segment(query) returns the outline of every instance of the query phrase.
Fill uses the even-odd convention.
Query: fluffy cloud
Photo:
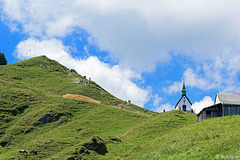
[[[71,58],[69,54],[68,53],[68,47],[64,46],[60,40],[56,39],[51,39],[43,40],[41,41],[35,38],[30,38],[26,40],[19,43],[16,49],[16,53],[14,54],[18,57],[16,58],[22,59],[31,58],[36,56],[45,55],[52,59],[56,59],[61,60],[59,59],[64,58],[64,63],[68,63],[71,64]]]
[[[200,102],[195,102],[192,106],[192,110],[193,108],[194,112],[198,114],[202,109],[212,105],[214,104],[214,102],[211,97],[207,96],[203,98]]]
[[[225,92],[240,92],[238,76],[240,70],[239,63],[240,58],[239,54],[240,46],[240,24],[239,20],[240,14],[240,1],[234,0],[214,0],[210,1],[206,0],[186,0],[182,1],[176,0],[132,0],[131,2],[126,0],[103,0],[99,1],[93,0],[73,0],[69,1],[47,0],[0,0],[1,19],[14,30],[18,30],[25,33],[27,37],[38,37],[36,38],[30,38],[20,43],[17,51],[19,58],[24,57],[41,54],[40,52],[49,53],[48,57],[59,60],[65,60],[68,67],[74,64],[83,63],[87,66],[88,63],[96,63],[97,67],[108,71],[107,72],[99,71],[104,75],[112,78],[116,76],[115,72],[125,76],[127,78],[113,79],[103,85],[106,89],[111,90],[107,87],[116,83],[121,87],[121,83],[132,86],[131,89],[125,87],[120,93],[119,88],[113,87],[114,94],[120,97],[127,92],[130,100],[130,92],[135,96],[138,91],[143,98],[136,98],[139,104],[143,104],[146,100],[147,91],[141,89],[131,82],[132,78],[141,77],[132,70],[138,73],[154,71],[157,64],[162,63],[169,62],[172,56],[179,55],[183,55],[189,57],[199,64],[199,68],[187,68],[183,76],[189,86],[195,87],[205,90],[216,88]],[[68,46],[63,46],[61,40],[75,31],[84,30],[90,34],[89,42],[108,52],[111,57],[118,60],[119,65],[111,67],[104,63],[100,62],[97,58],[91,57],[85,60],[73,59],[68,52]],[[172,93],[180,90],[180,82],[175,82],[168,88],[168,92]],[[21,45],[31,42],[36,44],[21,49]],[[102,76],[93,71],[89,72],[93,78],[93,73],[102,78]],[[41,49],[37,52],[33,47],[39,45]],[[29,47],[32,46],[32,53],[29,53]],[[132,69],[122,69],[121,66]],[[102,79],[97,82],[101,84]],[[54,51],[55,47],[59,52]],[[129,75],[131,71],[132,76]]]
[[[136,84],[131,81],[132,79],[136,79],[141,80],[141,76],[131,70],[127,69],[123,69],[118,66],[120,65],[116,65],[112,67],[111,67],[107,64],[102,62],[96,57],[89,57],[88,59],[84,60],[80,60],[75,66],[75,67],[82,75],[86,75],[91,77],[102,86],[111,93],[124,100],[129,100],[129,99],[134,103],[140,106],[143,106],[148,100],[148,98],[147,98],[149,94],[147,90],[140,89]]]
[[[141,76],[135,72],[131,70],[127,69],[123,69],[118,65],[112,66],[112,67],[107,64],[102,62],[96,57],[91,56],[84,60],[80,59],[74,59],[69,55],[68,51],[68,47],[64,46],[61,41],[56,39],[40,40],[33,38],[31,38],[26,40],[19,43],[16,49],[16,56],[20,59],[24,59],[42,55],[45,55],[50,58],[58,61],[62,64],[70,68],[74,68],[79,73],[82,75],[85,75],[92,78],[96,82],[102,86],[111,93],[118,97],[122,99],[129,100],[129,99],[134,103],[138,105],[142,106],[148,101],[148,97],[149,91],[139,88],[136,84],[131,81],[134,79],[141,80]]]
[[[160,97],[156,94],[153,98],[153,105],[156,106],[160,106],[158,105],[162,102],[162,98]]]
[[[208,90],[213,88],[213,86],[207,82],[210,82],[208,81],[206,76],[201,76],[201,75],[196,73],[196,71],[192,70],[194,69],[188,68],[184,73],[184,78],[186,79],[188,86],[193,86],[199,88],[203,90]]]
[[[167,86],[169,87],[163,89],[164,91],[165,92],[170,94],[175,93],[181,91],[182,87],[182,82],[174,82],[171,86]]]
[[[202,90],[209,90],[214,89],[220,91],[218,92],[231,93],[238,93],[240,92],[240,88],[239,87],[240,81],[238,77],[238,75],[240,72],[240,68],[238,64],[238,63],[240,59],[240,55],[237,55],[233,57],[229,57],[228,55],[223,55],[221,56],[217,56],[212,63],[203,63],[194,69],[190,68],[187,68],[183,75],[183,79],[185,79],[188,86],[198,88]],[[181,82],[173,82],[173,84],[164,89],[167,93],[172,93],[179,92],[181,89]]]
[[[189,56],[196,60],[201,60],[212,59],[228,50],[228,55],[232,57],[236,56],[240,48],[239,44],[240,36],[240,25],[239,20],[240,12],[239,8],[240,2],[236,0],[214,0],[210,1],[204,0],[198,0],[194,1],[188,0],[181,1],[175,0],[170,1],[166,0],[159,1],[155,0],[134,0],[130,2],[126,0],[115,0],[111,1],[103,0],[100,1],[92,0],[85,1],[81,0],[63,1],[53,0],[49,1],[45,0],[37,0],[33,1],[29,0],[1,0],[3,17],[8,24],[20,24],[24,31],[31,36],[46,37],[64,37],[79,28],[84,29],[96,39],[96,44],[102,49],[109,51],[113,57],[119,58],[120,65],[128,66],[141,71],[153,71],[159,62],[166,62],[170,60],[172,55],[168,53],[173,50],[175,54],[184,54]]]
[[[163,112],[164,108],[166,110],[164,111],[169,111],[174,110],[174,106],[173,106],[169,103],[165,103],[167,104],[164,104],[157,108],[156,109],[155,111],[160,113]]]

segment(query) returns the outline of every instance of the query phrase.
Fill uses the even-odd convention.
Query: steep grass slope
[[[63,66],[57,62],[51,60],[44,56],[41,56],[17,63],[5,66],[0,66],[0,160],[13,159],[104,159],[193,159],[200,159],[233,158],[237,159],[240,155],[239,137],[240,129],[239,125],[240,117],[235,116],[209,119],[201,122],[197,122],[197,118],[195,114],[178,111],[165,112],[160,114],[149,111],[145,113],[143,108],[130,104],[125,105],[123,101],[115,97],[93,82],[88,85],[84,83],[75,83],[80,80],[87,81],[83,77]],[[62,96],[66,94],[77,94],[89,97],[102,102],[100,104],[64,98]],[[28,151],[26,155],[17,153],[19,149],[24,149]],[[113,105],[118,100],[124,107]]]
[[[80,80],[87,81],[83,77],[59,64],[58,62],[51,60],[44,56],[34,58],[15,64],[4,66],[0,66],[0,114],[1,118],[0,123],[0,159],[14,158],[24,158],[18,154],[18,149],[25,149],[38,154],[30,154],[25,158],[34,159],[38,159],[54,157],[61,158],[66,158],[68,153],[73,153],[78,145],[86,142],[94,136],[99,136],[104,138],[111,137],[115,137],[125,132],[156,113],[150,112],[144,113],[143,109],[132,104],[125,105],[123,101],[113,96],[92,81],[90,84],[80,83],[74,83]],[[69,93],[83,95],[101,101],[101,104],[97,104],[64,98],[62,96]],[[120,105],[123,104],[123,108],[119,106],[112,106],[116,101],[120,101]]]
[[[87,85],[84,83],[78,84],[79,80],[88,81],[74,71],[72,71],[55,61],[51,60],[44,56],[39,56],[41,57],[34,58],[14,64],[11,64],[6,66],[2,66],[1,73],[1,79],[14,82],[21,85],[30,87],[32,89],[36,89],[48,94],[62,96],[68,93],[85,95],[101,101],[105,104],[111,104],[118,99],[111,95],[95,83],[93,81],[91,85]]]

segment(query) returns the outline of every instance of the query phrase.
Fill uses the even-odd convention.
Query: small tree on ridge
[[[4,53],[0,52],[0,65],[7,65],[7,61],[5,57]]]

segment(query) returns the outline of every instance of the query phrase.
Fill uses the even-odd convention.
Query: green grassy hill
[[[13,159],[75,159],[166,159],[208,159],[225,158],[230,158],[226,156],[240,157],[240,137],[239,116],[235,116],[209,119],[199,123],[195,114],[178,111],[165,112],[160,114],[149,111],[145,113],[143,108],[130,104],[124,104],[124,101],[117,98],[110,94],[94,82],[89,84],[81,83],[77,83],[81,80],[88,81],[72,70],[72,71],[55,61],[51,60],[44,56],[41,56],[14,64],[4,66],[0,66],[0,160]],[[86,96],[102,102],[99,104],[78,100],[63,98],[64,94],[73,94]],[[29,152],[26,154],[19,154],[18,151],[23,149]],[[117,101],[121,102],[119,106],[113,105]]]

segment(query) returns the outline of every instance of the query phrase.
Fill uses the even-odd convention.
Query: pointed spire
[[[186,90],[185,83],[185,79],[183,79],[183,85],[182,92],[182,96],[186,95]]]

